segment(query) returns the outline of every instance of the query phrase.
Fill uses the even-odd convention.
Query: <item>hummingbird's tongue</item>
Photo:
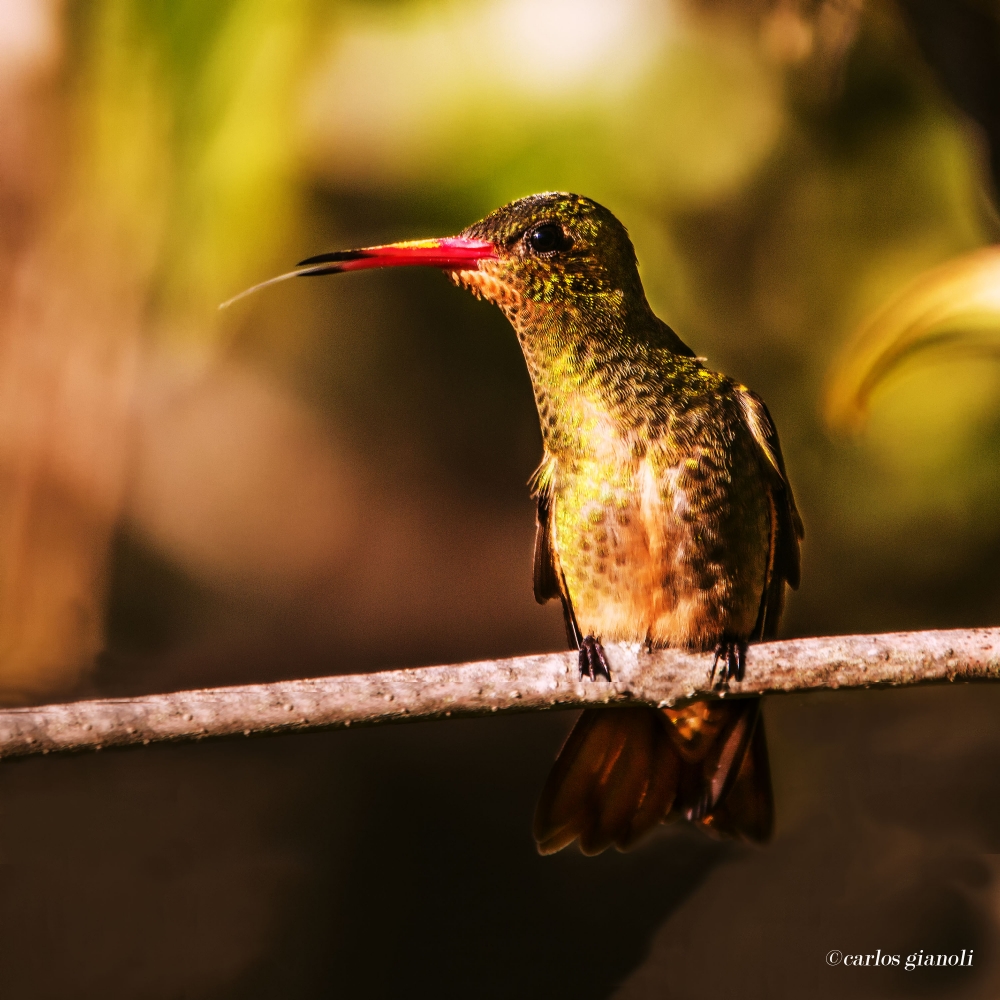
[[[496,247],[489,241],[469,239],[464,237],[442,238],[402,242],[359,249],[321,254],[301,261],[297,269],[264,281],[247,289],[221,304],[219,308],[223,309],[240,299],[266,286],[295,277],[317,276],[365,269],[410,266],[427,266],[450,270],[476,270],[481,260],[496,259]]]

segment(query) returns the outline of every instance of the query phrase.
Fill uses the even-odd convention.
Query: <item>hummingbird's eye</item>
[[[555,223],[545,223],[530,231],[527,237],[527,242],[534,253],[544,254],[567,249],[571,246],[572,242],[559,224]]]

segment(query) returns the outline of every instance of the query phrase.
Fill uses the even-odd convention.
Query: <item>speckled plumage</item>
[[[478,270],[453,272],[456,281],[500,306],[516,329],[532,381],[546,450],[534,482],[540,501],[540,527],[536,553],[536,594],[541,600],[555,595],[554,586],[570,604],[582,634],[605,640],[712,649],[725,637],[745,641],[769,631],[779,612],[784,580],[797,584],[797,517],[785,482],[773,427],[762,402],[745,387],[703,365],[646,304],[634,253],[625,229],[611,213],[590,200],[575,195],[547,194],[525,199],[499,210],[465,231],[464,236],[489,240],[498,248],[498,259],[483,262]],[[554,220],[573,242],[569,249],[544,256],[533,254],[523,237],[534,228]]]

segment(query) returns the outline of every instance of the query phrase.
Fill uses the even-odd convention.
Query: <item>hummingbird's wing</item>
[[[696,357],[695,352],[685,343],[681,339],[669,325],[657,317],[656,320],[661,334],[662,340],[671,352],[678,355],[692,358]]]
[[[783,606],[785,584],[797,589],[800,579],[800,559],[799,542],[804,532],[787,476],[776,429],[765,404],[759,396],[745,387],[738,386],[737,395],[745,422],[760,449],[760,464],[768,490],[768,496],[771,509],[771,525],[767,576],[757,623],[754,632],[754,639],[774,638]]]
[[[540,605],[555,597],[561,596],[560,575],[556,567],[551,541],[551,515],[552,481],[550,477],[538,483],[536,495],[536,530],[533,561],[533,586],[535,599]]]
[[[552,544],[552,501],[555,470],[553,461],[546,456],[533,478],[534,494],[536,501],[536,531],[533,561],[533,586],[535,599],[540,605],[557,596],[561,600],[568,643],[573,648],[579,648],[583,637],[576,619],[563,574]]]

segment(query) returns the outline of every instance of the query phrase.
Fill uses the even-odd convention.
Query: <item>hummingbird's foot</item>
[[[587,676],[593,681],[598,676],[603,676],[610,682],[610,671],[606,654],[600,641],[592,635],[588,635],[582,641],[579,651],[579,660],[580,678]]]
[[[719,681],[716,688],[726,688],[731,680],[742,681],[744,676],[747,645],[745,641],[729,638],[723,638],[716,648],[712,667],[709,678],[709,684],[713,683],[718,665],[721,661],[723,665],[719,673]]]

